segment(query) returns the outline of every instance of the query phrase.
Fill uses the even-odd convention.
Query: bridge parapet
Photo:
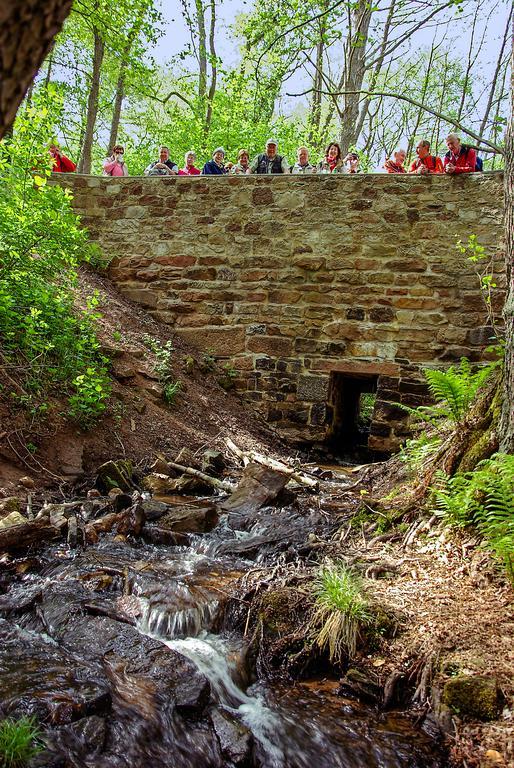
[[[461,259],[454,244],[474,233],[496,258],[496,271],[502,272],[503,175],[497,172],[454,177],[373,175],[290,177],[102,178],[71,175],[57,179],[74,190],[74,206],[93,237],[113,259],[109,273],[124,294],[146,307],[153,315],[196,346],[226,360],[237,372],[236,387],[267,420],[291,438],[309,442],[343,439],[354,428],[361,392],[377,391],[368,445],[376,450],[395,450],[406,434],[404,405],[414,406],[424,402],[427,395],[421,371],[424,367],[442,366],[463,356],[479,361],[491,334],[478,280],[471,265]]]

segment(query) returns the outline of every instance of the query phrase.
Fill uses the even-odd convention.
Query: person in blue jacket
[[[221,147],[219,147],[213,151],[212,159],[205,164],[202,170],[202,175],[220,175],[228,173],[230,164],[228,164],[226,168],[224,163],[225,157],[225,150]]]

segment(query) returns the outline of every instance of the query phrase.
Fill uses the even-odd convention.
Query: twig
[[[168,461],[167,463],[172,469],[196,477],[213,486],[221,489],[231,494],[235,489],[235,486],[227,481],[223,481],[208,475],[198,470]]]

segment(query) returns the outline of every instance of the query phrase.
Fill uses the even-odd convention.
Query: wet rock
[[[219,477],[227,466],[224,455],[219,451],[210,449],[203,452],[201,459],[201,471],[207,474],[215,477]]]
[[[354,697],[363,702],[376,704],[380,701],[381,695],[381,689],[377,682],[361,670],[354,668],[349,668],[340,681],[340,686],[338,690],[338,695]]]
[[[251,761],[253,745],[253,737],[251,731],[227,712],[213,709],[210,714],[214,729],[218,739],[223,756],[230,760],[238,768],[251,765]]]
[[[18,511],[14,511],[7,514],[0,519],[0,529],[9,528],[13,526],[22,525],[27,523],[27,519]]]
[[[72,657],[63,649],[42,640],[40,636],[20,629],[0,618],[0,667],[2,671],[0,678],[0,713],[2,717],[11,716],[34,715],[40,721],[58,724],[65,724],[84,716],[103,710],[110,705],[110,697],[107,682],[103,677],[100,667],[85,665],[77,658]]]
[[[99,757],[104,749],[107,733],[107,727],[104,719],[96,715],[82,718],[47,735],[47,741],[51,750],[64,755],[80,755],[82,759],[89,760]]]
[[[62,644],[85,658],[93,660],[103,658],[108,660],[116,678],[118,674],[117,670],[123,670],[123,677],[133,675],[150,678],[154,691],[159,693],[170,703],[182,710],[201,712],[206,705],[210,694],[210,686],[207,680],[188,659],[157,641],[142,635],[133,627],[105,617],[75,617],[73,621],[69,621],[61,635]]]
[[[273,501],[291,478],[289,476],[258,463],[253,462],[248,464],[236,489],[229,499],[222,504],[222,508],[227,511],[241,516],[250,514]]]
[[[100,491],[107,493],[112,488],[118,487],[125,492],[130,492],[133,488],[132,478],[133,470],[132,462],[124,459],[116,461],[109,461],[100,466],[97,471],[96,485]]]
[[[496,719],[500,713],[502,702],[502,697],[496,679],[484,676],[459,675],[447,681],[443,688],[442,703],[449,707],[452,711],[460,716],[467,716],[486,721]]]
[[[213,529],[218,521],[218,513],[217,506],[211,502],[205,501],[190,505],[176,506],[168,509],[165,515],[160,519],[158,527],[165,530],[182,533],[204,533]]]
[[[132,534],[138,536],[140,535],[145,521],[144,511],[141,502],[137,502],[130,507],[130,508],[119,514],[119,521],[117,524],[117,533],[123,535]]]
[[[168,509],[168,505],[166,503],[153,500],[147,500],[142,503],[143,510],[147,521],[152,521],[156,520],[160,518],[166,513]]]
[[[187,534],[174,532],[168,529],[162,528],[155,524],[145,524],[142,533],[142,538],[148,543],[156,545],[171,546],[188,546],[190,541]]]
[[[78,541],[78,527],[77,520],[76,516],[71,516],[68,521],[67,542],[71,548],[76,548]]]

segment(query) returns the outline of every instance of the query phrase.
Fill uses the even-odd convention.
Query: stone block
[[[278,336],[266,336],[252,335],[247,338],[246,347],[249,352],[264,353],[271,356],[278,357],[287,356],[291,354],[292,350],[292,339]]]
[[[313,402],[318,401],[326,401],[328,397],[329,387],[329,376],[303,375],[298,377],[297,393],[298,399],[304,401],[309,401]]]
[[[181,328],[177,329],[177,335],[184,339],[189,343],[203,351],[212,350],[214,354],[218,355],[229,356],[243,352],[245,348],[245,331],[244,326],[216,327],[189,328]]]

